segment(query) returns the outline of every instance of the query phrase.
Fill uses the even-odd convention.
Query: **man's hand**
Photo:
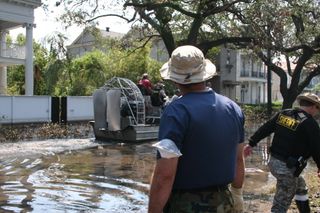
[[[244,212],[244,202],[243,197],[242,188],[236,188],[231,185],[230,187],[230,191],[232,195],[233,201],[234,201],[233,210],[232,212],[235,213],[240,213]]]
[[[244,156],[246,157],[252,154],[252,152],[253,148],[249,145],[246,145],[244,148]]]

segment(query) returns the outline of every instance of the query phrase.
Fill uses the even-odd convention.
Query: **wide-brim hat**
[[[162,78],[167,80],[171,80],[177,83],[182,84],[189,84],[203,82],[213,77],[216,73],[216,68],[214,64],[209,60],[205,58],[201,50],[196,47],[189,45],[184,45],[186,46],[181,46],[177,48],[173,51],[170,59],[161,67],[160,72]]]
[[[310,102],[314,104],[320,109],[320,98],[316,95],[312,93],[307,92],[309,93],[300,94],[297,98],[298,102],[300,100],[304,100]]]

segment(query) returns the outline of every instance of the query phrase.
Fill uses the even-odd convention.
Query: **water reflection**
[[[146,208],[148,199],[149,179],[153,168],[155,152],[151,144],[131,145],[108,144],[87,150],[72,152],[50,156],[46,156],[40,159],[15,159],[1,162],[0,171],[0,211],[3,212],[146,212]]]

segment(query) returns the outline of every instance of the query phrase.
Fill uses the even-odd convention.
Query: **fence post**
[[[60,121],[62,124],[66,124],[67,122],[67,97],[61,97],[60,100],[60,106],[61,108]]]
[[[59,119],[60,115],[60,98],[58,97],[51,97],[51,121],[54,123],[59,123],[60,117]]]

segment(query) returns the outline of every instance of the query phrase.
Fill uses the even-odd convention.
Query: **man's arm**
[[[252,154],[253,149],[254,145],[255,147],[259,141],[268,136],[275,131],[276,126],[276,122],[278,118],[279,114],[280,113],[276,113],[274,116],[260,127],[258,129],[248,140],[249,142],[244,148],[244,156],[246,157]]]
[[[242,213],[244,210],[243,192],[242,188],[244,180],[245,167],[243,150],[244,144],[245,143],[241,143],[240,145],[239,143],[237,150],[236,169],[236,173],[234,181],[231,184],[230,191],[232,195],[234,201],[233,210],[234,213]]]
[[[244,143],[239,143],[241,144],[238,144],[237,152],[236,165],[236,173],[234,181],[232,182],[232,186],[236,188],[242,188],[242,187],[244,180],[245,169],[244,156],[243,151],[244,147]]]
[[[258,142],[262,140],[263,139],[268,136],[275,131],[276,125],[277,120],[280,113],[276,113],[275,115],[260,127],[258,129],[249,139],[249,145],[252,147],[256,146]]]
[[[153,173],[150,190],[149,201],[148,213],[162,213],[164,207],[170,195],[172,188],[173,183],[175,178],[178,161],[178,157],[174,158],[167,159],[163,158],[157,160],[155,168]]]

